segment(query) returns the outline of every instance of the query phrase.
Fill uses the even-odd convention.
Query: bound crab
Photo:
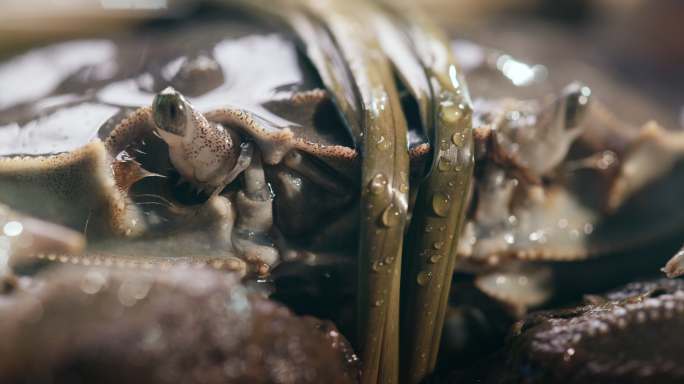
[[[62,81],[39,96],[18,94],[0,107],[6,134],[21,145],[0,147],[0,200],[18,210],[84,232],[89,242],[83,254],[59,254],[36,248],[38,258],[79,264],[164,269],[175,263],[233,270],[262,280],[272,271],[294,265],[357,266],[345,281],[356,281],[357,314],[356,347],[362,356],[364,382],[397,382],[400,340],[406,380],[418,383],[435,365],[454,268],[476,275],[475,286],[519,313],[548,299],[550,272],[532,261],[576,260],[613,251],[615,240],[646,239],[681,225],[681,215],[658,218],[673,202],[644,191],[674,167],[682,153],[681,136],[649,123],[642,129],[627,127],[594,101],[591,87],[575,82],[547,97],[521,100],[480,89],[478,78],[484,71],[500,85],[512,82],[503,69],[487,67],[488,60],[461,70],[456,61],[460,54],[431,24],[385,5],[285,2],[236,4],[261,21],[278,17],[285,31],[258,22],[214,21],[167,30],[151,42],[129,39],[72,42],[42,48],[3,65],[10,72],[28,60]],[[53,68],[49,57],[72,58],[86,46],[92,54],[80,64]],[[649,228],[620,226],[624,217],[640,217]],[[471,78],[472,99],[463,77]],[[657,165],[647,160],[653,156],[661,158]],[[138,52],[149,52],[141,61]]]

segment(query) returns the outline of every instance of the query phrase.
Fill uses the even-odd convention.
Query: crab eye
[[[187,113],[186,102],[180,94],[171,88],[167,88],[155,96],[153,103],[153,114],[155,123],[159,129],[177,135],[182,136],[185,134],[187,121],[186,114]]]

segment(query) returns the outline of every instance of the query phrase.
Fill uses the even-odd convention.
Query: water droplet
[[[101,290],[105,285],[107,281],[105,276],[98,271],[92,270],[87,272],[81,282],[80,287],[83,292],[87,294],[95,294]]]
[[[409,191],[409,187],[408,184],[404,183],[402,183],[399,187],[399,191],[402,193],[407,193]]]
[[[449,145],[447,141],[448,140],[442,139],[440,142],[440,148],[445,151],[449,149]]]
[[[392,142],[384,138],[384,136],[380,136],[380,137],[376,143],[377,148],[380,150],[384,151],[388,150],[392,148]]]
[[[425,232],[429,233],[432,232],[433,228],[431,225],[427,225],[425,228]]]
[[[575,350],[572,348],[568,348],[565,353],[563,357],[563,360],[567,362],[568,361],[572,360],[572,358],[575,354]]]
[[[387,207],[383,212],[381,216],[381,220],[383,225],[390,227],[397,225],[401,222],[402,218],[402,213],[395,203],[390,203]]]
[[[394,260],[394,258],[395,257],[389,256],[384,259],[384,263],[387,265],[391,264]]]
[[[458,146],[462,146],[465,140],[465,134],[461,132],[457,132],[452,135],[452,143]]]
[[[384,264],[383,262],[378,260],[373,262],[371,267],[374,272],[379,272]]]
[[[451,161],[443,157],[441,157],[438,162],[437,169],[438,167],[438,170],[443,172],[448,171],[451,167]]]
[[[461,148],[457,153],[457,159],[456,164],[460,170],[460,167],[466,165],[471,162],[471,152],[469,148],[465,147],[466,148]]]
[[[617,156],[614,151],[607,150],[602,152],[599,158],[596,163],[597,167],[602,170],[606,170],[616,164],[618,160]]]
[[[22,233],[23,229],[23,225],[20,222],[16,221],[9,221],[4,225],[3,230],[4,234],[9,237],[14,237],[18,236]]]
[[[421,271],[417,276],[417,283],[422,286],[424,286],[431,280],[432,274],[431,272],[427,271]]]
[[[447,106],[443,103],[443,108],[440,115],[441,119],[444,123],[451,124],[455,123],[460,119],[462,115],[461,111],[453,107],[453,105]]]
[[[442,255],[440,254],[434,254],[429,258],[429,262],[433,264],[434,264],[440,261],[442,257]]]
[[[376,144],[377,148],[379,148],[381,150],[388,150],[392,147],[392,143],[387,139],[383,136],[381,136],[377,139]]]
[[[377,300],[374,302],[374,306],[377,307],[379,307],[383,305],[384,301],[382,300]]]
[[[386,176],[381,173],[377,173],[371,180],[369,184],[369,189],[371,193],[377,195],[383,192],[386,188],[388,184],[388,180]]]
[[[152,282],[148,280],[125,280],[121,285],[118,291],[118,297],[121,304],[125,306],[129,306],[134,305],[138,301],[144,299],[148,294],[151,288]]]
[[[443,247],[444,243],[444,241],[437,241],[433,243],[434,250],[435,249],[441,249]]]
[[[432,202],[432,206],[434,213],[442,217],[447,217],[449,209],[451,204],[449,196],[442,192],[438,192],[433,195]]]

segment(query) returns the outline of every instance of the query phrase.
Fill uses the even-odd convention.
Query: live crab
[[[435,365],[453,268],[477,272],[476,284],[486,293],[511,305],[517,314],[546,300],[548,276],[543,267],[520,263],[531,260],[575,260],[604,252],[615,234],[601,232],[601,221],[648,185],[668,172],[684,151],[681,136],[650,123],[641,129],[626,129],[596,101],[589,87],[575,82],[549,100],[513,100],[478,95],[473,103],[449,41],[423,18],[405,19],[406,10],[354,2],[235,3],[263,20],[278,19],[295,38],[291,40],[259,28],[257,38],[238,31],[242,41],[220,41],[212,51],[189,41],[190,52],[165,52],[165,46],[141,72],[129,71],[98,79],[109,59],[86,65],[92,78],[69,77],[64,89],[83,93],[66,103],[43,107],[41,119],[26,115],[22,105],[3,108],[9,119],[42,122],[70,113],[104,113],[106,124],[87,127],[105,141],[87,139],[56,150],[29,142],[0,161],[0,199],[16,209],[83,231],[91,242],[83,255],[76,254],[84,239],[66,235],[57,248],[34,246],[39,257],[85,264],[116,264],[129,267],[166,266],[175,263],[207,265],[264,278],[277,264],[300,260],[320,262],[351,252],[357,267],[357,319],[356,346],[362,358],[363,382],[398,382],[400,341],[405,380],[418,383]],[[300,67],[292,41],[302,47],[310,63]],[[586,201],[585,185],[595,185],[597,199]],[[320,80],[306,77],[306,65],[314,65]],[[72,202],[72,194],[86,191],[89,197]],[[48,211],[36,205],[36,198],[57,209]],[[645,161],[655,154],[662,159],[657,166]],[[273,55],[280,55],[282,68],[273,65]],[[119,47],[126,56],[137,51],[133,48]],[[257,78],[281,70],[276,77]],[[96,97],[82,90],[96,88]],[[618,226],[621,238],[630,235]]]

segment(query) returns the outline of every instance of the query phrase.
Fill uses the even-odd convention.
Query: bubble
[[[436,249],[441,249],[444,245],[444,241],[437,241],[433,243],[433,248]]]

